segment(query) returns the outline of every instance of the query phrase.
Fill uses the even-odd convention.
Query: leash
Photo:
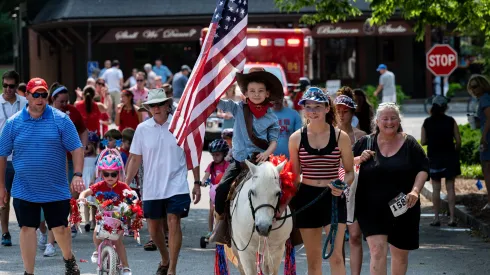
[[[325,195],[331,191],[329,188],[325,188],[317,197],[310,202],[299,209],[295,211],[291,211],[292,213],[288,215],[286,215],[282,217],[276,218],[276,220],[284,220],[291,217],[295,217],[298,214],[302,212],[314,204],[319,200]]]
[[[332,256],[334,249],[334,245],[338,228],[338,197],[336,196],[332,196],[332,203],[331,222],[331,226],[326,240],[324,244],[322,255],[323,259],[328,259]],[[344,190],[347,188],[347,184],[340,180],[338,179],[334,181],[333,180],[332,185],[336,188]],[[327,255],[327,249],[329,243],[330,245],[330,250]]]

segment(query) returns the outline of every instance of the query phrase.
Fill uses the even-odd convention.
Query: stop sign
[[[442,44],[436,44],[428,51],[426,55],[426,59],[427,69],[432,72],[436,76],[448,76],[457,68],[458,64],[458,54],[453,48],[448,45]]]

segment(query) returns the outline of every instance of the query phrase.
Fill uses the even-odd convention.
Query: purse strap
[[[248,134],[252,142],[258,147],[263,150],[267,150],[269,146],[269,142],[263,139],[258,138],[254,133],[253,130],[253,115],[249,108],[248,104],[244,103],[243,105],[244,117]]]

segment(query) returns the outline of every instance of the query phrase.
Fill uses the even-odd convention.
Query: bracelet
[[[194,181],[194,184],[197,185],[201,186],[202,184],[202,182],[200,181]]]

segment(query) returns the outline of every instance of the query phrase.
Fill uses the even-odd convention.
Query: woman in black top
[[[422,145],[427,145],[430,168],[430,176],[433,187],[433,192],[432,197],[435,215],[434,221],[429,225],[436,226],[440,226],[439,215],[440,201],[441,179],[445,178],[446,187],[448,199],[450,216],[449,226],[457,226],[454,220],[455,198],[454,180],[456,176],[461,174],[459,152],[461,145],[461,139],[458,126],[454,118],[446,115],[447,105],[447,99],[443,96],[438,95],[433,100],[433,104],[431,110],[431,116],[424,121],[421,133],[421,141]]]
[[[402,132],[399,109],[395,103],[384,103],[379,105],[375,118],[376,130],[374,134],[362,138],[354,146],[355,164],[361,164],[356,195],[355,214],[363,234],[367,239],[371,254],[370,275],[387,274],[387,261],[388,243],[390,244],[391,262],[391,274],[406,274],[408,263],[408,251],[419,248],[419,233],[420,209],[419,194],[428,176],[429,167],[427,158],[422,148],[413,137]],[[368,141],[373,142],[368,148]]]

